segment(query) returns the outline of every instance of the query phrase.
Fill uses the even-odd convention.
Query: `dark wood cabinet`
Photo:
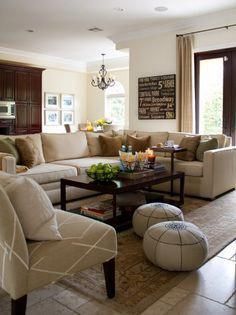
[[[4,100],[6,101],[11,100],[15,101],[16,105],[16,117],[14,125],[14,133],[19,134],[36,133],[41,132],[42,128],[42,71],[45,69],[13,65],[0,64],[0,100]],[[1,119],[0,122],[1,125]]]
[[[0,134],[10,135],[14,135],[15,133],[15,120],[11,119],[1,119],[0,122]]]
[[[15,74],[15,101],[17,102],[21,102],[21,101],[25,102],[29,101],[29,73],[24,71],[16,71]]]
[[[14,71],[10,69],[8,69],[0,68],[0,100],[10,101],[14,100]]]

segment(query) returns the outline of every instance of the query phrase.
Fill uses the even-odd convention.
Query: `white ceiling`
[[[164,23],[169,23],[181,21],[181,19],[203,15],[227,9],[236,8],[236,0],[37,0],[0,0],[0,47],[2,47],[74,60],[78,62],[89,62],[100,59],[100,54],[104,52],[107,54],[106,58],[122,57],[126,54],[115,50],[115,45],[110,38],[114,38],[117,36],[121,39],[123,34],[141,31],[147,28],[160,26]],[[164,6],[168,7],[168,11],[164,12],[157,12],[153,9],[158,6]],[[95,26],[104,30],[102,32],[94,33],[88,31],[88,29]],[[123,8],[125,11],[117,11],[113,8]],[[33,34],[25,31],[29,29],[34,29]]]

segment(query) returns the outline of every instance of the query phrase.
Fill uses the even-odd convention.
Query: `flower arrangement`
[[[147,162],[147,160],[148,156],[146,152],[137,152],[134,154],[131,153],[133,152],[127,152],[119,151],[120,160],[122,167],[125,172],[131,172],[141,170],[143,170]]]
[[[101,118],[97,120],[96,119],[94,123],[98,126],[102,127],[107,124],[111,124],[113,122],[111,121],[106,118]]]

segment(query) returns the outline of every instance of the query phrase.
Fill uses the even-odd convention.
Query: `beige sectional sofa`
[[[98,134],[81,132],[66,134],[38,134],[18,136],[10,136],[13,140],[17,137],[23,137],[30,136],[33,140],[39,151],[41,164],[35,166],[26,172],[19,174],[19,176],[29,176],[38,182],[44,188],[53,204],[60,203],[60,179],[64,177],[74,176],[83,173],[91,164],[95,164],[101,162],[115,164],[119,163],[118,157],[105,157],[101,156],[101,148],[99,147]],[[235,187],[236,171],[236,147],[230,146],[230,138],[223,135],[213,135],[218,139],[219,149],[208,151],[204,153],[204,158],[203,162],[195,161],[189,162],[175,159],[175,170],[185,172],[186,176],[185,193],[189,195],[213,199],[217,196]],[[161,142],[163,143],[168,140],[174,140],[175,144],[179,144],[181,140],[186,134],[177,132],[173,133],[163,132],[143,132],[137,131],[135,135],[140,136],[151,135],[151,146]],[[71,200],[75,200],[79,198],[91,195],[92,192],[76,188],[68,188],[67,196]],[[156,158],[168,168],[170,167],[170,158],[160,155]],[[169,190],[169,184],[164,184],[158,187],[167,191]],[[132,133],[134,131],[123,131],[119,133]],[[7,157],[3,157],[5,161],[4,165],[6,165]],[[174,189],[178,189],[177,184]]]

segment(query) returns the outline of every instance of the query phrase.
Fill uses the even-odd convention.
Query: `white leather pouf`
[[[143,247],[146,257],[154,264],[164,269],[172,271],[188,271],[196,269],[203,263],[207,256],[208,250],[208,243],[206,237],[198,227],[191,223],[187,222],[174,221],[172,222],[164,222],[154,225],[147,230],[144,236],[143,243]]]
[[[154,202],[156,203],[152,203],[146,204],[141,206],[136,209],[133,215],[133,221],[132,219],[133,228],[136,234],[142,237],[148,228],[153,225],[161,222],[170,221],[183,221],[184,219],[182,211],[178,208],[172,205],[171,205],[164,203]]]

